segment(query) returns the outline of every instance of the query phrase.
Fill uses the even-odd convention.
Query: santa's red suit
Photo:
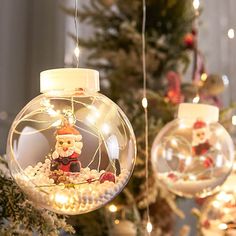
[[[193,140],[193,144],[192,148],[193,154],[198,156],[203,155],[207,153],[211,147],[211,146],[208,140],[209,132],[207,128],[207,124],[204,121],[198,120],[194,123],[193,128],[193,133],[194,135]]]
[[[57,130],[57,134],[56,139],[57,137],[56,149],[54,153],[53,154],[52,153],[53,159],[51,163],[51,171],[57,170],[61,170],[64,172],[80,172],[81,168],[81,163],[79,160],[79,154],[81,153],[82,143],[83,142],[79,142],[82,138],[78,130],[69,125],[67,125]],[[70,150],[72,151],[67,153],[66,152]],[[78,146],[80,147],[78,150]]]
[[[67,157],[60,157],[54,160],[53,160],[57,170],[58,169],[59,169],[65,172],[79,172],[81,168],[81,164],[79,160],[79,154],[78,154],[74,152],[73,154]]]
[[[194,154],[200,156],[198,155],[202,155],[206,154],[211,147],[211,146],[207,140],[206,142],[198,144],[198,145],[192,147],[192,149]]]

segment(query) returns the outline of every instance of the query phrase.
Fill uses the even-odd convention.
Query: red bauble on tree
[[[192,33],[188,33],[184,36],[183,40],[184,46],[190,49],[193,49],[195,46],[195,35]]]
[[[168,83],[167,93],[166,96],[170,102],[174,104],[178,104],[178,103],[182,102],[183,98],[182,94],[181,93],[181,78],[179,74],[177,72],[173,71],[169,71],[166,76]]]

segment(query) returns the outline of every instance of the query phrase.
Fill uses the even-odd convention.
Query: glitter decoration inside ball
[[[225,129],[218,122],[218,108],[209,105],[197,104],[190,104],[184,103],[179,106],[178,118],[167,124],[159,133],[155,139],[152,148],[152,161],[153,169],[158,179],[171,191],[179,196],[190,197],[205,197],[212,194],[217,188],[215,187],[222,185],[227,177],[230,173],[233,165],[234,155],[234,149],[232,139]]]
[[[131,126],[127,118],[121,109],[107,97],[99,93],[98,72],[93,70],[83,69],[67,69],[48,70],[41,73],[41,90],[43,94],[30,101],[17,116],[13,123],[8,137],[7,156],[10,170],[18,185],[35,204],[55,212],[69,215],[80,214],[92,211],[106,204],[119,194],[127,183],[132,173],[136,156],[136,148],[135,137]]]

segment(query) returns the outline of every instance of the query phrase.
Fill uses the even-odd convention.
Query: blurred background
[[[74,0],[20,0],[16,1],[12,0],[0,0],[0,138],[0,155],[5,153],[8,132],[13,119],[26,103],[39,94],[39,76],[41,71],[49,69],[68,66],[73,64],[74,60],[73,52],[75,47],[74,41],[70,35],[75,33],[74,24],[74,18],[63,12],[62,8],[69,8],[74,7]],[[235,36],[236,24],[236,14],[235,16],[236,1],[230,0],[205,0],[200,2],[202,11],[199,20],[199,47],[204,55],[206,70],[214,74],[218,74],[224,76],[224,84],[226,88],[221,96],[223,105],[227,106],[236,100],[236,67],[235,63],[236,53],[236,40]],[[93,34],[93,28],[83,23],[79,25],[79,35],[85,38]],[[81,48],[80,65],[82,67],[87,63],[89,50]],[[179,205],[185,212],[188,215],[187,211],[195,204],[191,201],[179,202]],[[186,217],[186,223],[192,225],[196,224],[194,217]],[[191,80],[191,65],[183,80],[187,81]],[[176,222],[177,231],[181,228],[182,222]],[[85,1],[79,1],[79,4],[84,4]],[[194,228],[191,235],[194,235]]]

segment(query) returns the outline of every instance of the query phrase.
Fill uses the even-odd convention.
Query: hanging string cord
[[[148,198],[149,188],[149,170],[148,166],[149,162],[149,154],[148,145],[149,147],[148,138],[148,112],[147,105],[148,107],[147,94],[147,85],[146,66],[146,42],[145,38],[146,24],[146,0],[144,0],[142,1],[143,7],[143,11],[142,30],[142,57],[143,77],[143,94],[142,105],[144,109],[145,121],[145,168],[146,188],[146,198]],[[146,207],[147,215],[147,228],[148,234],[149,236],[151,232],[149,232],[148,228],[148,224],[150,224],[150,215],[149,206],[148,203]]]
[[[78,28],[78,0],[75,0],[75,11],[74,20],[75,28],[76,40],[76,44],[75,51],[74,51],[77,63],[76,64],[77,69],[79,66],[79,43]]]
[[[200,7],[195,5],[195,18],[193,22],[193,29],[194,27],[196,31],[196,35],[194,37],[194,42],[193,59],[193,68],[192,77],[192,81],[195,81],[196,79],[196,75],[198,68],[198,38],[199,22],[198,20],[199,16],[199,12],[198,7]],[[194,0],[193,3],[194,5],[194,2],[197,2]],[[197,94],[198,96],[198,93]]]
[[[146,73],[146,42],[145,38],[146,22],[146,0],[143,0],[143,12],[142,29],[142,58],[143,66],[142,64],[143,68],[143,97],[146,98],[146,86],[147,82]]]

